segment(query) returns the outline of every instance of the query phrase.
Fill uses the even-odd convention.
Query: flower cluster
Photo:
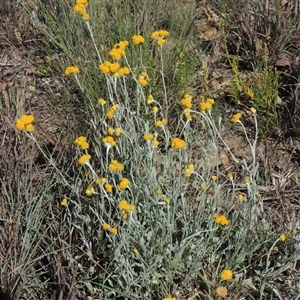
[[[216,295],[220,297],[224,297],[223,298],[227,296],[228,292],[227,288],[224,286],[218,286],[216,289]]]
[[[228,280],[232,279],[233,275],[233,272],[231,270],[227,269],[226,269],[222,271],[220,275],[221,279],[224,280]]]
[[[183,113],[187,119],[187,120],[191,120],[192,118],[191,113],[190,115],[190,110],[192,107],[192,102],[191,104],[192,96],[189,94],[185,94],[183,98],[180,102],[181,104],[184,108]]]
[[[189,164],[185,170],[185,175],[186,177],[190,177],[194,169],[194,164]]]
[[[118,231],[116,227],[112,227],[111,229],[111,226],[107,223],[103,223],[103,224],[102,226],[103,230],[108,231],[108,230],[113,234],[117,234]]]
[[[79,68],[76,66],[70,66],[66,68],[64,72],[65,75],[68,76],[74,74],[78,74],[79,72]]]
[[[112,106],[111,106],[108,111],[106,117],[107,115],[107,118],[111,120],[111,118],[112,120],[119,106],[120,105],[116,104]]]
[[[151,141],[154,137],[154,135],[150,133],[146,134],[144,134],[143,137],[143,139],[147,141]]]
[[[235,123],[239,122],[239,120],[242,116],[242,114],[241,113],[238,113],[234,114],[231,120],[234,124]]]
[[[215,103],[214,99],[211,98],[207,98],[206,101],[200,103],[199,107],[201,112],[204,112],[211,109],[212,105]]]
[[[78,160],[79,165],[83,165],[87,163],[91,158],[91,155],[87,154],[85,154],[81,156]]]
[[[223,226],[225,226],[229,224],[230,222],[225,215],[220,215],[216,213],[214,214],[215,222]]]
[[[115,62],[113,63],[109,61],[105,61],[99,65],[98,68],[105,74],[114,75],[112,76],[119,77],[124,76],[129,74],[130,72],[129,68],[127,67],[121,67],[119,63]]]
[[[151,34],[150,38],[156,40],[157,44],[161,46],[162,45],[166,42],[165,38],[169,36],[169,32],[166,30],[158,30],[160,31],[155,31]]]
[[[177,149],[181,149],[185,147],[186,143],[184,140],[177,138],[173,138],[171,142],[171,147]]]
[[[17,129],[21,131],[21,130],[25,130],[27,132],[32,133],[34,131],[34,127],[33,123],[35,120],[34,116],[32,115],[26,115],[24,114],[20,116],[21,117],[17,119],[15,124],[16,128]]]
[[[90,18],[89,14],[86,11],[86,7],[88,7],[88,0],[76,0],[76,4],[73,8],[74,12],[78,13],[82,16],[83,20],[88,21]]]
[[[124,40],[114,45],[112,49],[110,50],[109,55],[113,58],[117,60],[121,59],[121,57],[125,55],[125,52],[126,48],[129,44],[130,43],[126,40]]]
[[[166,125],[167,124],[167,120],[165,119],[161,119],[163,120],[157,120],[155,124],[156,127],[161,127]]]
[[[134,211],[136,207],[135,206],[135,205],[130,204],[127,202],[128,201],[124,199],[120,201],[118,206],[121,211],[123,211],[123,213],[122,217],[124,220],[127,219],[130,213],[130,212]]]
[[[146,72],[144,71],[140,73],[138,77],[138,81],[142,86],[146,86],[148,84],[149,78]]]
[[[112,161],[109,165],[109,170],[112,171],[118,171],[120,172],[124,170],[124,165],[116,160],[112,160]]]
[[[113,136],[108,136],[104,138],[102,138],[102,142],[108,147],[112,147],[116,145],[116,141],[114,140]]]
[[[85,150],[89,148],[89,142],[88,144],[87,139],[85,136],[81,136],[77,138],[76,138],[74,143],[79,146],[82,150]]]
[[[120,191],[125,190],[128,186],[130,182],[127,178],[122,178],[119,184],[118,183],[118,188]]]
[[[132,38],[133,43],[136,45],[144,43],[145,40],[143,36],[141,35],[133,35]]]

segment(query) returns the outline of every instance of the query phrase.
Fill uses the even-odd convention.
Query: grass
[[[194,23],[199,7],[192,1],[157,1],[151,3],[126,1],[91,1],[86,9],[90,17],[88,22],[72,10],[74,3],[57,1],[46,4],[40,1],[22,6],[43,45],[43,51],[35,41],[22,42],[24,52],[43,76],[59,77],[63,95],[43,104],[33,101],[30,106],[18,86],[9,88],[13,101],[8,108],[5,93],[1,102],[1,116],[5,114],[4,141],[11,150],[2,154],[1,175],[0,221],[1,247],[0,251],[1,285],[0,296],[4,299],[276,299],[298,299],[300,287],[299,276],[299,218],[291,213],[287,222],[274,227],[274,210],[269,210],[261,161],[258,153],[261,136],[272,134],[279,121],[277,109],[279,74],[268,57],[286,48],[293,50],[296,42],[297,15],[290,6],[279,15],[271,3],[266,12],[260,2],[247,3],[254,15],[246,15],[247,6],[240,5],[236,11],[229,10],[235,1],[214,1],[209,9],[222,16],[220,22],[208,20],[208,25],[216,29],[216,35],[210,39],[199,38]],[[104,61],[114,61],[108,54],[114,45],[125,40],[130,42],[124,49],[125,54],[118,62],[129,70],[128,75],[105,74]],[[225,71],[232,74],[222,97],[210,85],[213,66],[208,59],[211,54],[213,63],[226,64]],[[247,158],[241,157],[229,144],[234,135],[242,135],[249,150]],[[48,123],[59,127],[59,142],[53,142],[58,136],[43,132]],[[259,36],[265,36],[264,49],[248,45]],[[229,97],[234,104],[230,115],[226,114],[224,101]],[[145,39],[143,43],[134,46],[131,37],[140,33]],[[277,46],[267,42],[267,34],[277,36]],[[274,15],[278,30],[274,31],[269,18]],[[290,29],[290,42],[283,38],[286,28]],[[257,26],[247,31],[247,22],[254,21]],[[162,39],[150,38],[155,30],[165,30],[157,33]],[[212,49],[219,43],[223,43],[218,53]],[[238,21],[243,23],[242,29],[236,34]],[[77,66],[68,73],[63,74],[69,66]],[[234,48],[236,35],[241,42]],[[44,59],[34,59],[38,52]],[[161,46],[156,42],[165,41]]]

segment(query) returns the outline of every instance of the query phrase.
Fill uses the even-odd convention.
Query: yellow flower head
[[[91,159],[91,155],[85,154],[86,155],[82,155],[78,160],[79,165],[81,165],[85,164]]]
[[[119,106],[120,105],[116,104],[112,106],[111,106],[108,111],[107,114],[107,118],[111,120],[111,118],[112,120]]]
[[[85,192],[86,195],[88,196],[92,196],[95,191],[93,187],[88,187]]]
[[[103,143],[108,147],[112,147],[116,145],[116,142],[112,136],[108,136],[102,139],[102,143]]]
[[[111,184],[107,183],[107,185],[106,183],[104,187],[107,193],[112,193],[113,189],[113,186]]]
[[[194,165],[193,164],[189,164],[187,168],[185,170],[185,175],[186,177],[190,177],[194,169]]]
[[[104,223],[102,226],[103,230],[105,230],[105,231],[110,229],[110,225],[108,223]]]
[[[217,180],[217,176],[216,175],[212,175],[211,177],[212,181],[216,182],[215,181]]]
[[[163,300],[176,300],[176,298],[174,297],[165,297],[167,298],[163,298]]]
[[[233,275],[233,272],[231,270],[227,269],[226,269],[222,271],[220,275],[221,279],[224,280],[228,280],[232,279]]]
[[[282,233],[280,236],[280,240],[283,242],[285,242],[287,238],[287,237],[285,233]]]
[[[161,127],[166,125],[167,124],[167,120],[165,119],[160,120],[156,121],[155,126],[157,127]]]
[[[74,143],[79,146],[80,146],[81,149],[85,150],[89,148],[89,143],[88,145],[87,138],[85,136],[81,136],[77,138],[76,138]]]
[[[64,72],[65,75],[68,76],[74,74],[78,74],[79,72],[79,68],[76,66],[70,66],[66,68]]]
[[[169,32],[165,30],[158,30],[160,31],[155,31],[151,34],[150,38],[156,40],[157,44],[159,45],[163,45],[165,42],[165,38],[169,36]]]
[[[61,202],[61,204],[60,202],[61,206],[67,206],[68,201],[65,197]]]
[[[149,141],[153,139],[154,137],[154,135],[149,133],[148,134],[144,134],[143,137],[144,140]]]
[[[97,102],[98,102],[98,104],[102,105],[106,104],[106,100],[102,98],[99,98]]]
[[[35,119],[33,115],[26,115],[24,114],[20,116],[21,117],[17,119],[15,125],[17,130],[24,130],[28,132],[33,132],[34,130],[34,125],[32,124],[35,120]]]
[[[136,45],[144,43],[145,39],[144,40],[143,36],[139,35],[133,35],[132,38],[133,43]]]
[[[225,215],[222,215],[214,214],[215,222],[223,226],[225,226],[229,224],[230,222]]]
[[[238,200],[241,201],[243,201],[245,198],[245,196],[241,194],[238,195]]]
[[[156,190],[156,194],[161,195],[163,193],[161,189],[157,189],[159,190]]]
[[[231,172],[227,174],[227,176],[231,181],[233,178],[233,174]]]
[[[149,105],[154,101],[153,95],[149,94],[151,95],[148,95],[146,101],[148,106]]]
[[[112,160],[112,161],[109,165],[109,170],[112,171],[123,171],[124,169],[124,168],[123,164],[122,164],[116,160]]]
[[[95,184],[100,185],[105,184],[107,181],[108,180],[104,177],[100,177],[95,180]]]
[[[154,148],[157,148],[159,145],[159,141],[157,140],[153,140],[152,143]]]
[[[120,210],[123,210],[127,212],[134,211],[135,209],[135,205],[130,204],[127,202],[128,201],[124,199],[120,201],[118,206]]]
[[[186,146],[186,142],[184,140],[177,138],[173,138],[171,142],[171,147],[177,149],[181,149],[185,147]]]
[[[188,109],[192,108],[192,104],[189,99],[190,98],[183,98],[180,103],[186,108],[190,108]]]
[[[245,185],[246,184],[250,184],[250,178],[246,177],[244,180]]]
[[[111,227],[110,232],[113,234],[117,234],[118,231],[116,227],[112,228]]]
[[[122,178],[122,180],[120,182],[118,186],[118,188],[120,191],[126,189],[128,186],[130,182],[127,178]]]
[[[237,123],[242,116],[242,114],[241,113],[237,113],[234,115],[233,116],[231,120],[233,123]]]
[[[216,295],[220,297],[224,297],[223,298],[227,296],[228,291],[226,287],[224,286],[218,286],[216,289]]]

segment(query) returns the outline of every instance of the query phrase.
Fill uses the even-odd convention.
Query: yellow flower
[[[222,298],[226,297],[226,296],[228,292],[227,288],[224,286],[218,286],[216,289],[216,295],[220,297],[224,297]]]
[[[116,137],[117,136],[118,137],[119,136],[123,133],[123,129],[119,127],[117,128],[116,128],[114,133]]]
[[[88,21],[90,19],[90,15],[87,13],[83,13],[82,16],[83,20]]]
[[[171,142],[171,147],[177,149],[181,149],[185,147],[186,146],[186,142],[184,140],[177,138],[173,138]]]
[[[185,170],[185,175],[186,177],[190,177],[192,172],[194,169],[194,165],[193,164],[189,164],[187,168]]]
[[[159,190],[156,190],[156,194],[161,195],[163,193],[161,189],[157,189]]]
[[[108,136],[104,138],[103,137],[102,141],[105,145],[106,144],[107,147],[113,146],[112,147],[116,145],[116,142],[112,136]]]
[[[283,242],[285,242],[287,238],[286,233],[285,235],[284,233],[280,235],[280,240]]]
[[[95,191],[93,187],[88,187],[85,192],[86,195],[88,196],[92,196],[94,192]]]
[[[130,182],[127,178],[122,178],[121,182],[119,183],[118,188],[120,191],[126,189]]]
[[[207,102],[201,102],[199,106],[200,107],[200,111],[202,112],[208,109],[209,106]]]
[[[155,39],[156,40],[158,45],[163,45],[165,43],[165,39],[168,35],[169,37],[169,32],[165,30],[158,30],[160,31],[155,31],[150,35],[151,39]]]
[[[139,78],[138,81],[142,86],[146,86],[148,83],[148,81],[147,80],[143,78]]]
[[[132,38],[132,40],[135,45],[144,43],[145,39],[144,40],[143,36],[139,35],[133,35]]]
[[[149,105],[150,105],[154,100],[153,96],[151,95],[152,94],[148,95],[146,101],[148,106]]]
[[[107,183],[107,185],[106,183],[104,187],[107,193],[112,193],[113,187],[112,185]]]
[[[192,104],[189,99],[190,98],[183,98],[180,103],[185,107],[190,109],[191,107],[192,109]]]
[[[247,176],[244,180],[245,185],[246,184],[249,184],[250,182],[250,180]]]
[[[61,206],[67,206],[68,201],[65,197],[61,202],[61,204],[60,202]]]
[[[139,253],[138,252],[137,248],[133,248],[133,250],[131,250],[135,253]]]
[[[80,146],[81,149],[85,150],[89,148],[89,145],[85,136],[81,136],[77,138],[76,138],[74,142],[76,145]]]
[[[97,185],[104,184],[106,183],[107,179],[103,177],[100,177],[96,179],[95,182]]]
[[[122,215],[122,219],[125,220],[128,218],[129,214],[129,212],[125,211],[124,211]]]
[[[122,164],[116,160],[112,160],[112,161],[109,166],[109,170],[112,171],[123,171],[124,169],[124,168],[123,164]]]
[[[159,110],[160,109],[156,106],[153,106],[152,111],[155,115]]]
[[[241,113],[237,113],[234,115],[233,116],[231,120],[233,123],[237,123],[242,116],[242,114]]]
[[[227,174],[227,176],[231,181],[233,178],[233,174],[231,172]]]
[[[34,131],[34,125],[32,124],[35,120],[34,116],[32,115],[24,115],[24,114],[20,116],[21,117],[17,119],[15,124],[16,128],[16,129],[20,130],[24,130],[31,133],[32,132]]]
[[[104,105],[106,102],[106,100],[102,98],[99,98],[97,102],[99,103],[97,104]]]
[[[161,127],[166,125],[167,124],[167,120],[165,119],[160,120],[156,121],[155,126],[157,127]]]
[[[225,215],[222,215],[214,214],[215,222],[223,226],[225,226],[229,224],[230,222]]]
[[[111,227],[110,232],[113,234],[117,234],[118,231],[116,227],[112,228]]]
[[[30,133],[34,132],[34,128],[35,129],[33,124],[29,124],[25,125],[25,131]]]
[[[238,195],[238,200],[241,201],[243,201],[245,198],[245,196],[241,194]]]
[[[108,111],[106,117],[107,115],[107,118],[111,120],[111,118],[112,120],[119,106],[120,105],[116,104],[112,106],[111,106]]]
[[[228,280],[232,279],[233,275],[233,272],[231,270],[227,269],[226,269],[222,271],[220,275],[221,279],[224,280]]]
[[[74,74],[78,74],[79,72],[79,68],[76,66],[70,66],[66,68],[64,72],[65,75],[68,76]]]
[[[154,135],[149,133],[148,134],[144,134],[143,137],[144,140],[149,141],[153,139],[154,137]]]
[[[174,297],[165,297],[167,298],[163,298],[163,300],[176,300],[176,298]]]
[[[114,134],[114,129],[110,127],[107,129],[107,134],[111,136]]]
[[[165,201],[166,204],[169,204],[171,200],[168,198],[166,198]]]
[[[124,199],[120,201],[118,206],[120,210],[123,210],[127,212],[134,211],[135,209],[135,205],[130,204],[127,202],[128,201]]]
[[[82,155],[78,160],[79,165],[81,165],[85,164],[91,159],[91,155],[85,154],[86,155]]]
[[[202,191],[206,191],[207,190],[207,186],[204,184],[203,183],[200,187]]]
[[[208,98],[207,97],[206,102],[212,105],[215,103],[214,99],[210,98]]]
[[[110,225],[108,223],[104,223],[102,226],[103,230],[109,230],[110,229]]]
[[[216,175],[212,175],[211,177],[212,181],[216,182],[215,181],[217,180],[217,176]]]
[[[155,148],[157,148],[159,145],[159,141],[157,140],[153,140],[153,142],[152,143]]]

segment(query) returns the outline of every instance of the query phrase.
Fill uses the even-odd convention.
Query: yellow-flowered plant
[[[228,219],[225,215],[220,215],[216,213],[214,214],[215,222],[223,226],[225,226],[229,225],[230,221]]]
[[[222,271],[220,275],[220,276],[222,280],[227,280],[225,281],[230,280],[231,280],[233,276],[233,272],[231,270],[227,269],[226,269]]]
[[[23,130],[27,132],[32,133],[34,130],[35,129],[33,124],[35,121],[35,119],[33,115],[28,115],[24,114],[20,116],[21,117],[17,119],[15,125],[16,129],[21,130],[19,131]]]
[[[186,142],[184,140],[177,138],[173,138],[171,142],[171,147],[177,149],[182,149],[186,146]]]
[[[239,122],[239,121],[242,116],[242,114],[241,113],[237,113],[234,115],[233,116],[231,120],[234,124],[235,123]]]
[[[124,170],[124,165],[116,160],[112,160],[112,161],[109,165],[109,170],[111,171],[115,171],[120,172]]]
[[[143,36],[141,35],[133,35],[132,38],[133,43],[136,45],[144,43],[145,40]]]
[[[88,21],[90,18],[89,14],[86,11],[87,6],[88,8],[88,1],[86,0],[76,0],[76,3],[74,7],[73,6],[73,11],[81,15],[83,19],[83,20]]]
[[[123,177],[118,185],[118,188],[120,191],[125,190],[128,186],[130,182],[129,179],[124,177],[124,179]]]
[[[83,165],[87,163],[89,163],[87,162],[91,159],[91,155],[87,154],[85,154],[81,156],[78,160],[79,165]]]
[[[68,76],[74,74],[78,74],[79,72],[79,68],[76,66],[70,66],[66,68],[64,72],[65,75]]]
[[[218,297],[222,297],[225,298],[227,296],[228,292],[227,287],[223,286],[218,286],[216,289],[216,294]]]
[[[148,84],[149,78],[146,72],[144,71],[140,73],[138,77],[138,81],[142,86],[146,86]]]
[[[150,35],[151,39],[156,40],[157,45],[161,46],[162,45],[166,42],[166,39],[165,38],[169,36],[169,32],[166,30],[158,30],[160,31],[155,31]]]
[[[190,177],[194,169],[194,164],[189,164],[185,170],[185,175],[186,177]]]
[[[124,199],[120,201],[118,206],[120,210],[123,210],[127,212],[131,212],[135,210],[135,205],[130,204],[127,202],[128,201]]]
[[[112,120],[116,112],[119,107],[119,106],[120,105],[116,104],[112,106],[111,106],[108,111],[107,114],[107,118],[111,120],[111,118]]]
[[[111,147],[116,146],[116,142],[113,137],[114,136],[108,136],[104,138],[102,138],[102,143],[106,144],[107,147]]]
[[[74,142],[77,145],[83,150],[85,150],[89,148],[89,142],[88,144],[87,139],[85,136],[81,136],[77,138],[76,138]]]

